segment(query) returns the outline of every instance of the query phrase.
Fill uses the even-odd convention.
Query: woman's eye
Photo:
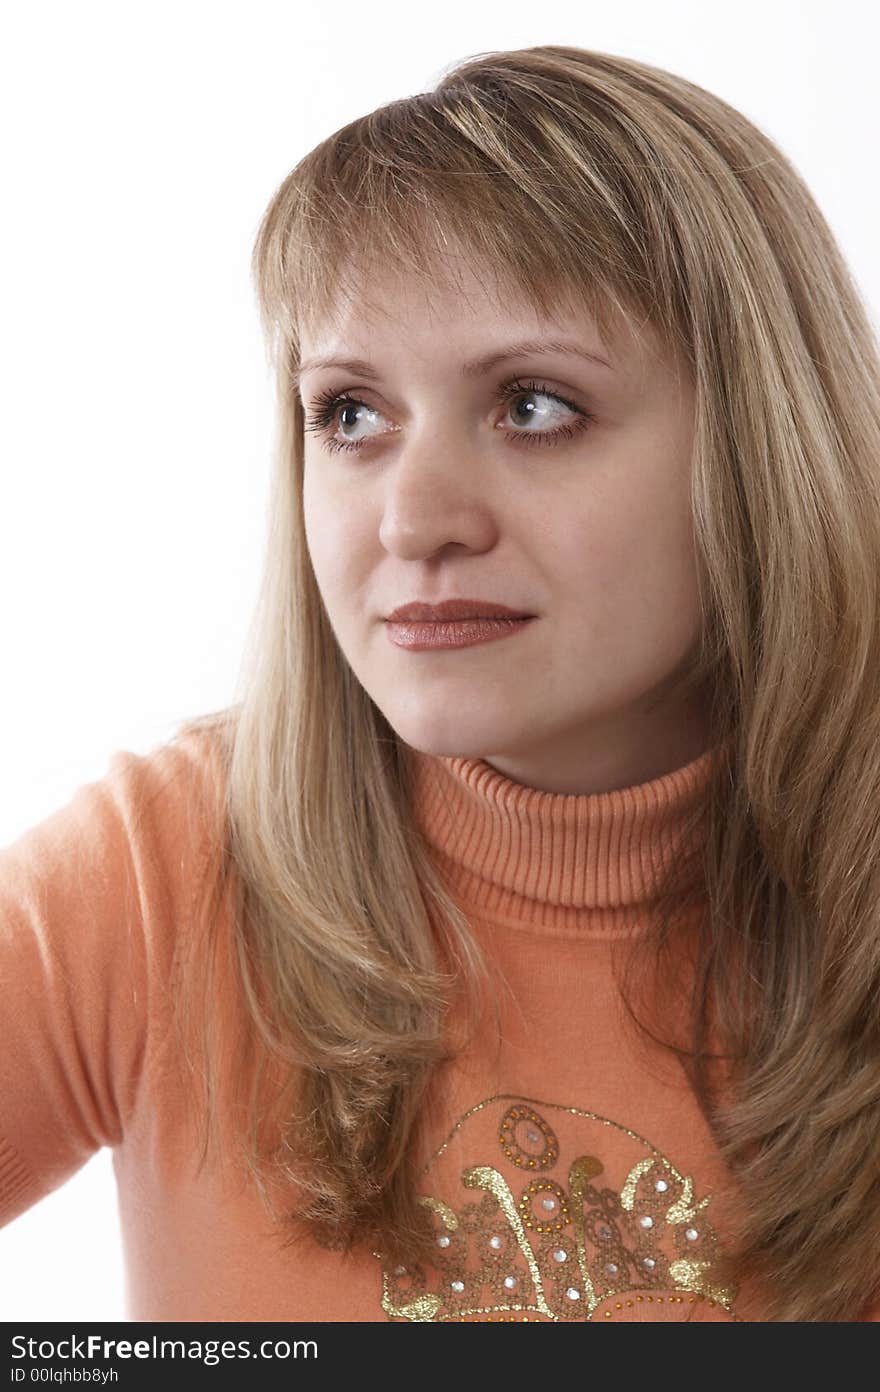
[[[340,431],[356,431],[358,426],[373,425],[382,419],[381,413],[363,403],[350,401],[343,401],[339,409],[338,424]],[[344,438],[353,443],[352,436],[344,434]]]
[[[551,393],[542,391],[521,391],[515,395],[508,406],[511,419],[517,424],[522,425],[537,424],[538,429],[546,429],[548,422],[569,420],[574,413],[573,409],[564,404],[560,398]],[[540,404],[542,399],[545,404]]]
[[[505,438],[514,444],[552,445],[572,436],[592,424],[594,417],[557,393],[537,383],[517,381],[502,384],[494,400],[506,408],[495,428],[504,430]],[[381,429],[369,429],[385,420],[381,412],[352,395],[328,392],[318,399],[305,428],[318,434],[328,451],[358,451],[386,432]],[[391,426],[393,432],[399,427]]]
[[[380,412],[351,396],[328,393],[317,401],[305,429],[316,433],[323,441],[327,450],[358,450],[369,440],[369,436],[352,439],[350,435],[339,438],[340,431],[354,431],[365,422],[373,424],[383,419]]]

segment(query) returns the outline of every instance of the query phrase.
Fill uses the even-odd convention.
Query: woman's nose
[[[462,432],[446,431],[443,438],[430,441],[414,438],[401,448],[391,467],[382,475],[380,486],[383,490],[382,502],[381,541],[387,550],[409,558],[432,553],[444,545],[454,542],[472,549],[482,549],[491,544],[497,529],[496,511],[489,495],[487,474],[476,454],[474,443]]]

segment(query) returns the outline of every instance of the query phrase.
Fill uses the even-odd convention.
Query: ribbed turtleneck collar
[[[411,748],[408,752],[413,778],[413,813],[455,895],[478,914],[553,930],[615,932],[638,920],[654,895],[658,875],[670,861],[701,841],[702,824],[688,843],[685,824],[709,778],[717,747],[713,747],[690,763],[646,783],[596,794],[574,795],[550,793],[515,782],[480,758],[431,756]]]

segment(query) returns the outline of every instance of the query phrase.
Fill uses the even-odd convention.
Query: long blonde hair
[[[331,316],[342,292],[362,285],[370,264],[392,264],[431,283],[448,244],[461,245],[518,295],[547,311],[577,302],[606,333],[622,322],[649,321],[690,366],[696,391],[692,500],[704,626],[693,680],[710,683],[720,759],[698,813],[706,832],[700,876],[706,900],[690,1001],[691,1034],[678,1048],[744,1201],[742,1225],[726,1259],[733,1278],[759,1278],[769,1320],[850,1319],[880,1282],[880,544],[880,370],[868,318],[830,229],[797,172],[770,139],[724,101],[674,74],[620,56],[550,45],[474,56],[448,70],[433,90],[395,101],[351,122],[308,153],[272,194],[252,259],[263,325],[277,377],[278,433],[264,576],[237,704],[181,727],[215,732],[226,782],[214,887],[234,882],[232,954],[246,1007],[240,1038],[223,1060],[237,1082],[251,1077],[243,1153],[269,1206],[275,1181],[296,1180],[298,1204],[284,1216],[285,1240],[302,1231],[339,1248],[377,1242],[390,1260],[423,1256],[431,1233],[418,1198],[418,1128],[430,1079],[457,1046],[444,1025],[458,1001],[467,1030],[498,997],[465,917],[441,884],[412,821],[405,747],[345,663],[325,613],[308,558],[302,513],[303,413],[294,386],[302,325]],[[221,1025],[210,1012],[210,980],[195,956],[182,977],[180,1028],[198,1017],[205,1033],[207,1153],[218,1086]],[[665,980],[655,969],[684,909],[683,880],[671,880],[633,966],[656,996]],[[723,1095],[711,1079],[717,1056],[729,1061]]]

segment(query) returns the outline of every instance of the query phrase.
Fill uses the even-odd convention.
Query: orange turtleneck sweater
[[[629,1026],[611,972],[611,946],[642,921],[658,865],[681,849],[680,821],[711,768],[712,750],[677,771],[637,787],[595,795],[552,795],[512,782],[480,759],[413,755],[416,817],[481,945],[506,978],[499,1034],[494,1019],[436,1079],[429,1110],[422,1192],[436,1219],[436,1261],[420,1273],[388,1268],[370,1252],[344,1257],[310,1241],[283,1246],[257,1194],[235,1162],[199,1170],[192,1099],[173,1049],[169,1011],[177,940],[190,931],[194,899],[217,826],[192,814],[197,787],[214,758],[208,738],[190,735],[143,755],[116,753],[104,778],[81,787],[70,803],[0,851],[0,978],[3,984],[3,1045],[0,1051],[0,1226],[66,1181],[99,1146],[112,1146],[125,1251],[128,1318],[142,1321],[760,1320],[760,1308],[712,1280],[712,1256],[723,1239],[724,1169],[678,1062]],[[221,978],[215,1001],[223,1019],[231,981]]]

